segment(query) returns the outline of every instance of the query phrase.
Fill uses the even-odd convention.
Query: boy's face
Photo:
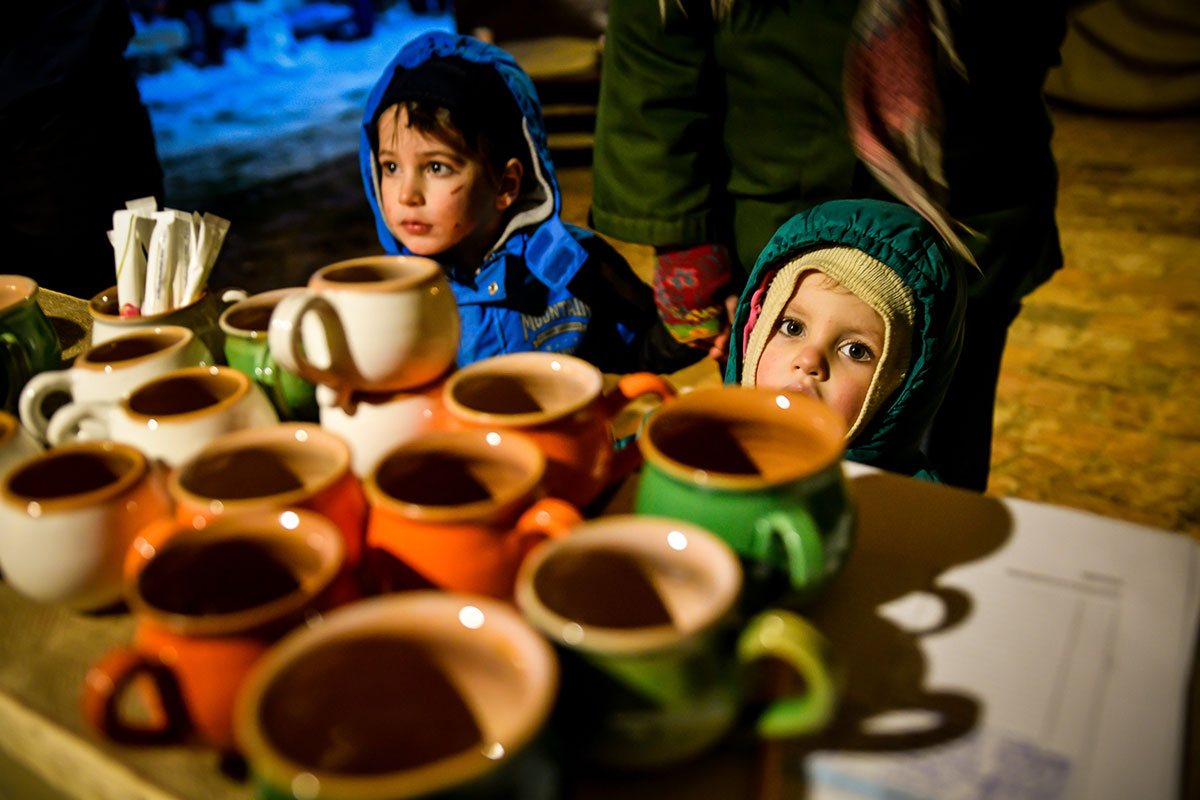
[[[379,145],[378,160],[383,213],[389,230],[408,250],[417,255],[434,256],[450,253],[466,264],[477,265],[499,234],[504,212],[516,198],[520,182],[520,164],[513,159],[498,184],[490,176],[482,161],[408,125],[407,111],[402,105],[397,115],[394,107],[384,111],[378,122]],[[516,163],[516,181],[512,182],[510,172]]]
[[[816,397],[835,409],[851,426],[857,418],[883,350],[884,328],[882,318],[869,306],[824,273],[810,271],[802,274],[795,291],[765,346],[757,367],[755,382],[757,386],[794,390]]]

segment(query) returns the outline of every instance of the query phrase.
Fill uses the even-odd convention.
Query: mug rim
[[[533,550],[520,566],[515,583],[514,602],[528,621],[556,644],[570,649],[606,656],[638,656],[666,650],[716,627],[734,608],[743,584],[741,561],[731,546],[714,533],[696,524],[670,517],[630,513],[606,516],[585,521],[576,526],[566,538],[549,540]],[[558,553],[587,550],[599,546],[627,553],[664,554],[682,549],[672,533],[683,533],[685,547],[700,547],[699,561],[712,569],[714,588],[709,606],[682,626],[676,620],[669,624],[631,628],[619,628],[581,623],[560,614],[543,603],[534,586],[537,571]]]
[[[275,786],[290,787],[293,778],[305,772],[319,777],[320,796],[407,799],[462,785],[491,772],[519,755],[535,738],[548,719],[557,693],[560,677],[558,661],[549,643],[510,605],[499,600],[478,595],[432,590],[417,590],[365,599],[332,611],[312,626],[297,628],[280,640],[252,669],[238,695],[234,713],[235,738],[254,771]],[[329,772],[291,760],[270,743],[261,725],[259,711],[264,694],[281,671],[299,657],[329,643],[376,634],[422,636],[444,640],[460,633],[455,623],[474,631],[490,625],[494,635],[480,645],[486,647],[503,638],[510,661],[517,664],[515,671],[525,674],[529,701],[508,724],[501,757],[491,758],[482,751],[497,739],[496,731],[483,730],[486,713],[472,706],[468,694],[460,690],[480,725],[485,746],[451,755],[417,767],[385,773],[365,775]],[[468,625],[461,612],[469,606],[483,612],[479,625]]]
[[[351,471],[351,453],[349,445],[339,436],[315,423],[301,422],[281,422],[272,425],[236,430],[217,436],[170,472],[168,479],[168,490],[173,496],[202,507],[211,507],[213,503],[220,502],[223,514],[256,508],[266,504],[277,506],[297,505],[329,489]],[[282,492],[229,499],[202,495],[184,486],[184,474],[203,459],[237,450],[246,445],[260,440],[264,443],[283,443],[290,447],[296,442],[332,449],[335,466],[313,484]]]
[[[36,297],[40,289],[39,284],[31,277],[13,273],[0,274],[0,286],[8,286],[14,289],[14,302],[6,306],[0,307],[0,315],[21,306]]]
[[[372,508],[384,509],[409,521],[430,523],[486,521],[500,510],[513,506],[532,496],[544,478],[546,469],[546,457],[534,441],[518,431],[487,429],[479,429],[430,431],[393,447],[377,460],[363,482],[363,487]],[[533,469],[519,481],[504,490],[485,499],[450,505],[438,505],[409,502],[396,497],[382,488],[378,481],[378,474],[392,458],[412,453],[437,452],[440,444],[468,441],[474,452],[486,452],[485,447],[493,447],[509,442],[520,450],[519,456],[532,462]]]
[[[247,339],[262,340],[265,344],[270,329],[257,330],[239,327],[227,321],[232,313],[250,308],[270,305],[272,309],[285,297],[305,291],[305,287],[299,286],[292,286],[273,289],[251,295],[232,304],[222,311],[218,318],[218,324],[221,330],[228,335]]]
[[[413,255],[371,255],[342,260],[322,266],[311,275],[306,288],[317,291],[349,291],[357,293],[393,293],[417,288],[428,282],[443,278],[441,267],[434,259]],[[380,266],[397,273],[376,281],[342,282],[332,280],[327,276],[341,270],[358,266]]]
[[[155,546],[139,534],[130,546],[123,570],[125,577],[124,597],[132,615],[150,620],[155,625],[178,635],[191,636],[218,636],[247,632],[275,623],[301,611],[331,585],[343,566],[345,551],[341,530],[324,515],[302,508],[287,507],[228,513],[198,527],[167,519],[170,535]],[[277,534],[317,553],[319,557],[317,568],[297,578],[299,585],[296,589],[262,604],[232,612],[191,615],[162,609],[143,598],[139,589],[139,575],[162,551],[188,539],[206,542],[247,536],[250,529],[257,538],[268,529]],[[294,525],[288,515],[295,515]]]
[[[89,315],[98,320],[117,325],[144,325],[149,321],[165,318],[170,315],[196,306],[205,300],[209,293],[207,288],[203,289],[194,301],[184,306],[179,306],[153,314],[122,317],[119,313],[118,286],[114,285],[93,295],[88,301],[87,308]],[[102,310],[110,304],[118,308],[118,313],[115,314]]]
[[[18,418],[4,409],[0,409],[0,447],[13,440],[17,434],[17,429],[21,424]]]
[[[164,354],[179,352],[197,337],[192,330],[184,326],[164,324],[137,328],[97,343],[92,344],[76,358],[72,366],[87,370],[97,370],[102,371],[114,363],[110,361],[93,361],[89,357],[94,350],[131,338],[142,338],[164,333],[177,335],[177,338],[164,348],[132,358],[121,360],[119,368],[141,364]]]
[[[603,391],[603,373],[590,362],[573,355],[540,351],[523,351],[492,356],[472,363],[453,372],[446,381],[442,394],[443,403],[450,412],[461,419],[478,424],[503,425],[507,427],[530,427],[555,421],[581,411],[596,401]],[[586,392],[579,398],[556,409],[510,414],[485,411],[463,404],[455,395],[455,391],[464,381],[480,375],[497,374],[524,376],[545,374],[542,370],[548,365],[554,370],[553,362],[562,362],[566,370],[584,378]],[[516,367],[514,371],[505,371],[508,366]]]
[[[185,367],[173,370],[150,379],[140,384],[121,398],[120,403],[122,410],[132,419],[141,421],[153,419],[174,422],[188,421],[224,411],[232,407],[242,400],[253,388],[251,381],[245,374],[231,367],[213,364],[214,365]],[[135,396],[153,386],[193,375],[229,376],[236,385],[232,392],[211,405],[185,412],[166,414],[148,414],[134,410],[131,404]]]
[[[700,388],[678,395],[674,401],[654,409],[645,421],[636,441],[645,462],[671,478],[700,489],[742,491],[770,488],[814,477],[838,466],[845,451],[845,425],[835,411],[819,400],[793,391],[733,385]],[[709,399],[725,397],[735,401],[739,407],[749,407],[754,414],[764,410],[778,418],[780,414],[790,414],[793,420],[801,419],[813,422],[823,449],[818,450],[812,466],[799,465],[770,476],[723,472],[698,468],[676,459],[661,450],[654,440],[655,429],[663,424],[663,420],[685,415],[705,416],[717,419],[739,419],[736,411],[727,404],[710,404]]]
[[[131,445],[112,440],[74,442],[48,449],[20,461],[4,475],[0,488],[0,497],[7,504],[28,510],[31,504],[37,503],[39,517],[48,513],[67,512],[100,504],[120,496],[134,487],[149,473],[149,463],[142,451]],[[14,491],[11,487],[12,481],[20,474],[39,463],[56,460],[65,457],[89,452],[115,454],[127,461],[128,467],[110,483],[87,491],[47,498],[37,498]]]

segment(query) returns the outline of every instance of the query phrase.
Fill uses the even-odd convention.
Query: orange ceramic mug
[[[371,507],[366,539],[373,556],[373,574],[382,590],[433,587],[510,599],[517,569],[527,553],[546,538],[565,536],[582,518],[574,506],[562,500],[544,496],[545,456],[529,438],[512,431],[479,430],[431,432],[394,448],[368,476],[365,487]]]
[[[215,438],[171,473],[167,483],[181,523],[197,527],[221,514],[263,508],[301,507],[317,511],[334,521],[344,534],[346,568],[355,568],[361,561],[367,513],[366,499],[360,481],[353,472],[350,446],[340,437],[313,423],[291,422],[231,432]]]
[[[233,748],[232,712],[236,695],[248,671],[275,641],[310,615],[328,607],[327,591],[343,563],[342,535],[329,519],[301,508],[228,514],[198,530],[165,517],[147,527],[133,543],[126,559],[126,600],[137,622],[132,643],[110,651],[90,668],[83,684],[82,707],[86,719],[102,734],[122,743],[162,743],[196,739],[221,749]],[[139,677],[150,718],[149,722],[133,721],[122,711],[126,688]]]
[[[608,486],[629,474],[641,462],[637,447],[615,448],[613,419],[637,398],[656,394],[664,403],[675,396],[675,389],[663,377],[650,373],[632,373],[622,377],[606,392],[602,373],[591,364],[573,356],[542,352],[520,352],[480,360],[451,374],[442,396],[447,413],[446,426],[455,429],[478,427],[516,430],[532,438],[547,456],[546,490],[581,507],[591,503]]]

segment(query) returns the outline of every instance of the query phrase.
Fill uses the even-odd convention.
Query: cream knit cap
[[[847,433],[846,440],[850,442],[870,419],[884,399],[899,386],[907,373],[915,310],[912,292],[899,276],[884,263],[855,248],[843,246],[830,246],[806,251],[779,269],[767,287],[760,311],[745,348],[741,382],[742,386],[754,386],[758,364],[768,339],[775,330],[802,274],[808,271],[819,271],[832,278],[878,313],[884,324],[883,353],[877,365],[860,411]]]

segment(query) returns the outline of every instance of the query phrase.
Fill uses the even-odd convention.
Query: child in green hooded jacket
[[[906,205],[876,200],[841,200],[824,203],[793,217],[777,231],[759,257],[736,309],[725,382],[787,389],[815,396],[838,411],[847,424],[847,459],[898,472],[938,481],[921,450],[922,440],[951,380],[961,347],[965,286],[959,263],[928,223]]]

